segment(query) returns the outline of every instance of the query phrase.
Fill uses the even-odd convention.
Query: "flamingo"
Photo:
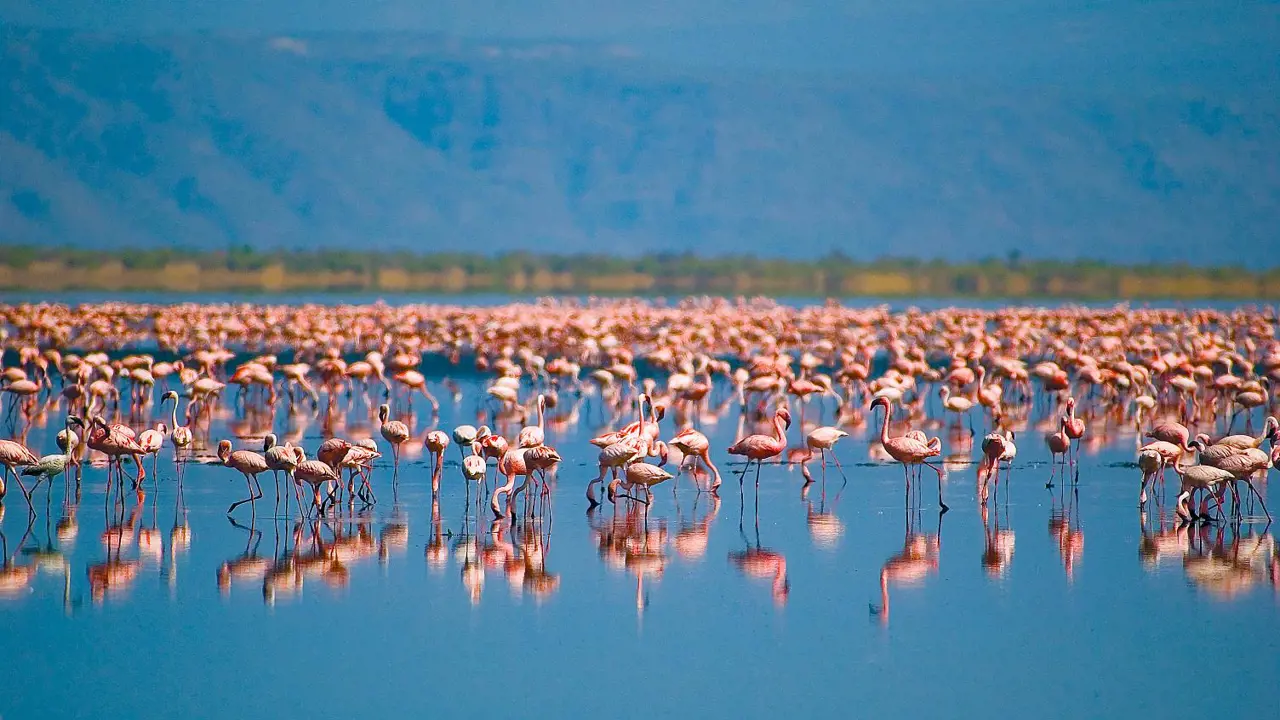
[[[6,481],[10,473],[17,480],[24,495],[30,501],[29,495],[15,468],[31,466],[37,464],[40,459],[25,446],[15,441],[7,440],[0,440],[0,465],[4,465],[5,471],[4,479],[0,479],[0,499],[4,496],[7,490]]]
[[[433,412],[438,412],[439,408],[439,404],[437,400],[427,388],[425,376],[421,373],[415,370],[405,370],[393,376],[394,379],[404,385],[409,389],[410,395],[410,404],[413,391],[417,391],[421,392],[430,404]]]
[[[1147,498],[1147,486],[1154,482],[1155,475],[1162,470],[1165,465],[1164,456],[1154,449],[1147,449],[1139,452],[1137,463],[1142,473],[1139,501],[1139,507],[1145,506]]]
[[[517,440],[517,447],[532,447],[542,445],[545,439],[544,426],[544,418],[546,402],[546,398],[544,394],[538,394],[536,403],[538,422],[534,425],[523,427],[519,433]]]
[[[994,477],[998,490],[1000,462],[1007,462],[1012,463],[1017,451],[1014,442],[1015,437],[1013,432],[1007,431],[1003,433],[994,432],[985,436],[981,444],[981,448],[983,455],[983,463],[980,469],[980,475],[984,470],[989,477]],[[982,501],[987,500],[987,489],[984,481],[982,488]]]
[[[1195,490],[1207,490],[1215,502],[1219,513],[1221,514],[1221,496],[1225,483],[1234,481],[1235,477],[1229,470],[1203,465],[1183,466],[1175,462],[1171,468],[1181,477],[1181,485],[1176,504],[1176,511],[1179,517],[1189,520],[1194,519],[1186,506],[1187,501]]]
[[[407,441],[411,434],[407,425],[403,422],[396,420],[389,420],[390,408],[388,404],[384,403],[378,407],[378,417],[380,425],[380,431],[385,440],[391,445],[393,456],[393,475],[398,477],[398,469],[400,449],[400,445]]]
[[[168,434],[168,429],[162,421],[153,428],[145,430],[139,434],[137,441],[144,451],[144,457],[149,454],[152,458],[152,467],[153,475],[158,475],[156,467],[159,452],[163,447],[165,439]],[[158,477],[153,480],[158,483]]]
[[[301,500],[297,493],[297,484],[294,479],[294,475],[298,462],[296,455],[292,450],[292,446],[287,444],[283,446],[277,444],[279,438],[273,433],[269,433],[264,437],[263,456],[269,469],[272,470],[275,483],[278,503],[279,495],[279,473],[284,472],[286,476],[286,486],[292,486],[299,503],[299,508],[301,511]]]
[[[1061,427],[1071,441],[1072,455],[1071,464],[1075,465],[1078,461],[1079,441],[1084,436],[1086,427],[1084,421],[1075,415],[1076,401],[1074,397],[1068,396],[1065,405],[1066,410],[1065,421]]]
[[[1063,416],[1059,420],[1059,430],[1054,433],[1046,434],[1045,442],[1051,454],[1051,462],[1053,466],[1050,478],[1046,487],[1052,487],[1052,480],[1058,468],[1058,457],[1062,458],[1061,463],[1065,469],[1068,454],[1070,450],[1070,440],[1066,432],[1067,417]]]
[[[464,475],[467,479],[478,483],[484,479],[487,473],[487,464],[483,456],[481,456],[478,443],[473,440],[470,446],[472,451],[471,454],[464,456],[462,466]]]
[[[119,472],[123,475],[122,462],[123,456],[131,456],[137,470],[135,484],[146,476],[140,458],[146,451],[137,442],[131,429],[121,425],[108,425],[101,416],[93,416],[91,420],[92,427],[87,434],[86,445],[105,454],[113,461]]]
[[[478,430],[474,425],[464,424],[455,427],[452,433],[452,437],[458,448],[460,456],[465,456],[464,448],[470,448],[473,442],[477,440]]]
[[[506,484],[495,489],[492,495],[490,506],[495,518],[501,518],[503,514],[499,501],[500,496],[510,494],[514,488],[515,476],[524,476],[526,484],[531,471],[525,460],[525,454],[531,448],[511,448],[504,453],[498,463],[498,472],[507,478]]]
[[[908,465],[925,465],[936,471],[938,483],[938,500],[940,508],[943,513],[949,510],[943,498],[942,487],[942,469],[928,462],[928,458],[941,455],[940,443],[923,441],[923,434],[914,434],[910,433],[896,437],[889,437],[889,418],[892,408],[890,399],[882,396],[874,399],[871,404],[871,408],[881,407],[884,411],[884,415],[880,435],[880,441],[886,452],[896,461],[903,465],[907,488],[909,493],[911,483]]]
[[[353,486],[355,476],[358,472],[363,480],[357,495],[366,503],[372,503],[376,501],[369,479],[371,474],[373,461],[382,455],[376,448],[376,443],[369,438],[366,444],[358,443],[350,446],[338,464],[337,471],[345,468],[350,471],[347,491],[353,499],[357,494]]]
[[[670,440],[667,444],[674,447],[687,457],[693,457],[695,470],[699,460],[706,465],[713,475],[713,482],[707,490],[713,494],[717,492],[721,482],[720,473],[709,457],[710,442],[704,434],[694,428],[686,428]],[[677,478],[683,467],[683,460],[677,472]]]
[[[178,424],[177,413],[177,408],[179,396],[176,392],[171,390],[164,393],[161,399],[161,407],[167,400],[173,400],[171,419],[170,441],[174,449],[174,455],[175,465],[179,464],[178,453],[192,444],[193,440],[193,434],[189,427]]]
[[[672,478],[671,473],[656,465],[637,460],[627,464],[624,470],[627,485],[631,487],[640,486],[645,490],[646,495],[644,499],[627,496],[642,503],[647,507],[652,501],[652,487]],[[616,486],[620,481],[615,479],[610,486],[610,499],[613,500],[616,496]]]
[[[938,393],[944,408],[957,416],[957,426],[959,423],[959,417],[963,415],[968,420],[970,432],[973,433],[972,418],[969,412],[973,406],[973,402],[967,398],[962,396],[952,396],[950,386],[944,385],[940,388]]]
[[[807,455],[801,465],[802,473],[807,482],[813,482],[807,467],[808,462],[812,459],[813,451],[818,450],[820,454],[821,472],[824,488],[825,486],[825,455],[827,451],[832,450],[833,459],[843,478],[848,482],[841,465],[833,450],[834,445],[843,438],[848,436],[848,433],[835,427],[823,426],[810,431],[806,436]]]
[[[244,450],[232,451],[232,441],[223,439],[219,444],[217,451],[219,459],[223,465],[239,471],[244,475],[249,491],[249,497],[236,502],[229,506],[227,512],[228,516],[241,504],[249,502],[254,515],[256,516],[256,499],[262,498],[262,492],[257,480],[257,475],[268,470],[267,460],[261,455],[255,452]]]
[[[308,460],[303,448],[295,446],[291,447],[296,457],[296,466],[294,472],[294,476],[296,480],[308,483],[312,487],[315,507],[318,511],[323,511],[320,488],[321,484],[337,485],[341,483],[341,477],[335,468],[327,463],[317,460]]]
[[[443,455],[450,442],[449,435],[439,429],[428,432],[424,441],[424,446],[432,456],[432,493],[439,492],[439,476],[437,470],[443,461]]]
[[[1189,443],[1191,436],[1190,432],[1186,426],[1177,422],[1165,422],[1157,425],[1144,433],[1144,437],[1156,441],[1166,442],[1180,447],[1186,452],[1192,452]]]
[[[728,448],[728,454],[745,456],[748,460],[739,476],[740,493],[743,487],[744,477],[752,462],[756,462],[756,495],[758,503],[759,474],[763,460],[779,456],[787,447],[785,432],[791,425],[791,412],[784,406],[780,406],[775,412],[773,424],[774,435],[753,434],[741,439]]]
[[[1234,447],[1243,450],[1254,448],[1260,448],[1268,439],[1274,441],[1280,427],[1280,423],[1275,416],[1269,416],[1265,419],[1263,432],[1257,437],[1245,434],[1228,435],[1217,440],[1214,444]]]
[[[35,476],[37,479],[32,491],[44,480],[49,480],[64,473],[68,466],[73,464],[72,454],[75,447],[74,443],[68,442],[61,453],[52,454],[43,456],[35,463],[27,466],[21,471],[21,476]],[[83,423],[77,416],[68,416],[64,422],[64,428],[70,433],[70,425],[74,423]],[[3,497],[3,481],[0,479],[0,497]],[[29,509],[34,513],[34,508],[29,505]]]

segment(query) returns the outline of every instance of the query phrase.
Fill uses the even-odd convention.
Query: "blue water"
[[[658,486],[649,512],[626,503],[589,512],[582,489],[595,472],[595,449],[585,441],[601,427],[599,400],[589,396],[579,407],[580,422],[547,432],[563,457],[549,506],[532,525],[502,528],[495,541],[488,507],[473,510],[451,446],[434,519],[427,458],[407,459],[394,483],[388,457],[373,473],[379,503],[312,526],[277,510],[269,474],[253,521],[246,505],[229,521],[226,506],[245,492],[242,477],[226,467],[188,463],[181,507],[170,448],[161,451],[158,486],[107,500],[104,467],[84,467],[78,503],[61,478],[36,493],[34,520],[15,485],[3,505],[9,568],[39,566],[29,581],[0,595],[0,635],[8,682],[0,702],[2,718],[176,718],[383,717],[399,714],[489,717],[790,716],[929,717],[1136,717],[1271,716],[1280,701],[1275,674],[1280,638],[1279,561],[1264,523],[1186,531],[1181,549],[1167,509],[1138,513],[1133,431],[1095,432],[1080,464],[1078,483],[1046,488],[1048,455],[1035,428],[1019,434],[1019,460],[984,517],[975,492],[976,466],[962,461],[967,434],[945,436],[949,513],[938,516],[933,476],[926,470],[918,510],[905,508],[902,469],[869,459],[874,426],[859,428],[836,448],[849,482],[832,465],[804,497],[797,467],[765,465],[757,505],[750,477],[741,498],[725,449],[739,433],[736,404],[705,430],[726,480],[718,505],[683,476],[674,498],[670,484]],[[316,556],[315,530],[330,551],[342,537],[341,561],[304,574],[299,587],[264,593],[263,575],[233,575],[226,587],[219,568],[256,553],[264,568],[280,558]],[[459,378],[460,400],[444,399],[436,421],[418,411],[413,433],[477,420],[478,379]],[[111,559],[136,565],[136,573],[95,598],[90,569]],[[887,608],[881,593],[882,567],[913,545],[917,582],[890,581]],[[25,437],[40,453],[52,452],[62,415],[52,410]],[[338,434],[353,438],[377,430],[362,405],[336,417]],[[230,411],[212,425],[211,442],[246,430]],[[746,573],[735,560],[747,552],[762,559],[762,578]],[[322,436],[315,419],[302,433],[302,444],[314,451]],[[74,512],[76,534],[59,540],[59,522]],[[186,523],[190,545],[173,543],[171,530]],[[473,592],[475,572],[467,560],[481,562],[484,585]],[[292,427],[281,410],[271,424],[282,435]],[[1144,559],[1155,542],[1164,525],[1159,561]],[[986,553],[989,536],[1007,551]],[[126,528],[103,539],[108,524]],[[790,443],[802,437],[799,416]]]

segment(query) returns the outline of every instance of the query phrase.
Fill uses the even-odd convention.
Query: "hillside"
[[[835,248],[862,260],[887,255],[961,259],[1019,252],[1026,258],[1098,257],[1119,261],[1243,262],[1273,244],[1280,215],[1280,100],[1268,93],[1181,87],[1110,88],[889,79],[666,69],[617,48],[535,44],[488,46],[429,36],[382,34],[276,38],[197,35],[135,39],[27,29],[0,29],[0,242],[89,246],[310,247],[651,252],[664,250],[818,257]]]

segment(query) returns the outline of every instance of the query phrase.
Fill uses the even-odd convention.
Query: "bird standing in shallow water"
[[[791,425],[791,413],[784,405],[776,410],[773,423],[774,432],[772,436],[761,434],[750,435],[738,441],[728,448],[728,454],[747,457],[747,462],[739,476],[741,493],[745,475],[753,461],[756,465],[756,499],[758,504],[759,476],[761,465],[763,460],[779,456],[786,448],[785,430]]]
[[[817,427],[806,435],[807,454],[801,465],[802,473],[808,483],[813,481],[807,467],[815,449],[819,451],[820,455],[822,481],[825,489],[825,480],[826,452],[832,449],[832,457],[846,483],[847,479],[840,463],[833,450],[835,444],[843,438],[848,436],[847,432],[831,426]]]
[[[439,429],[428,432],[424,441],[424,446],[432,456],[432,493],[439,493],[440,476],[439,469],[443,462],[443,456],[450,442],[449,435]]]
[[[73,462],[72,455],[76,446],[69,441],[63,453],[50,454],[39,458],[37,462],[26,467],[20,472],[22,476],[36,476],[36,482],[30,492],[34,492],[41,482],[62,475]],[[65,429],[69,432],[73,422],[83,424],[79,419],[69,415],[66,421]],[[33,514],[35,509],[29,504],[29,508]],[[1,498],[4,493],[0,493]]]
[[[706,465],[713,475],[713,480],[707,491],[716,493],[721,483],[720,473],[709,457],[710,442],[702,432],[692,428],[687,428],[676,435],[666,444],[677,449],[687,458],[693,457],[695,470],[699,461]],[[684,463],[683,459],[676,475],[683,469]]]
[[[389,419],[390,411],[390,406],[386,403],[379,405],[378,414],[380,426],[380,431],[385,440],[391,445],[393,456],[393,477],[398,477],[398,470],[400,446],[409,439],[411,434],[409,428],[404,422]]]
[[[1071,441],[1071,458],[1070,463],[1073,467],[1078,462],[1079,442],[1084,435],[1086,428],[1084,421],[1075,415],[1076,401],[1074,397],[1068,397],[1066,401],[1066,411],[1062,428],[1066,435]]]
[[[1046,487],[1052,487],[1053,476],[1061,465],[1065,476],[1067,458],[1070,448],[1070,441],[1065,429],[1067,419],[1064,415],[1059,421],[1059,428],[1057,432],[1045,435],[1045,443],[1051,454],[1051,460],[1052,466],[1051,475]]]
[[[885,397],[878,397],[870,404],[873,409],[878,406],[884,410],[884,417],[880,434],[880,441],[886,452],[895,460],[903,464],[907,487],[910,493],[911,480],[908,465],[926,465],[936,472],[938,480],[938,498],[940,509],[944,512],[950,509],[943,500],[942,487],[942,469],[928,462],[928,458],[941,455],[941,443],[936,438],[926,441],[922,433],[915,431],[896,437],[889,437],[889,416],[892,408],[890,400]]]
[[[29,466],[38,463],[39,459],[24,445],[15,441],[7,440],[0,440],[0,465],[4,465],[5,473],[4,478],[0,480],[0,498],[3,498],[7,490],[6,481],[11,473],[19,484],[24,496],[30,502],[29,494],[17,473],[16,468]]]
[[[262,498],[262,492],[257,480],[257,475],[268,470],[268,464],[263,456],[255,452],[244,450],[232,451],[232,445],[230,440],[221,440],[218,447],[218,456],[222,464],[241,472],[245,477],[249,492],[249,497],[234,503],[226,510],[229,516],[237,506],[249,502],[254,515],[256,516],[256,499]]]

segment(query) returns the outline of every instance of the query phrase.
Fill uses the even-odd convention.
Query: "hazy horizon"
[[[1103,4],[1079,0],[1048,5],[1030,0],[906,0],[901,2],[820,0],[803,3],[781,3],[758,0],[707,0],[695,3],[661,0],[645,4],[562,0],[534,4],[489,0],[466,4],[388,0],[357,10],[336,0],[271,3],[243,0],[214,3],[190,0],[105,3],[82,0],[16,0],[0,11],[0,19],[8,24],[130,34],[147,34],[207,30],[284,34],[326,31],[417,31],[477,40],[561,40],[621,44],[662,63],[830,71],[850,70],[1014,73],[1064,71],[1159,77],[1164,80],[1236,77],[1243,83],[1275,83],[1280,74],[1275,57],[1280,30],[1280,9],[1275,2],[1204,3],[1191,0],[1127,0]]]
[[[388,1],[357,11],[331,0],[284,4],[238,0],[111,3],[17,0],[0,10],[0,72],[11,79],[1,90],[0,242],[157,246],[182,241],[201,246],[331,246],[366,236],[393,248],[441,250],[458,243],[495,250],[615,248],[629,254],[683,250],[812,257],[837,249],[866,260],[893,244],[915,257],[960,260],[1021,250],[1028,259],[1110,258],[1122,261],[1240,262],[1271,243],[1280,218],[1280,3],[1091,2],[816,2],[592,3],[563,0],[532,6],[490,0],[468,5]],[[553,57],[520,46],[578,44],[583,52]]]

